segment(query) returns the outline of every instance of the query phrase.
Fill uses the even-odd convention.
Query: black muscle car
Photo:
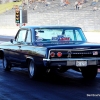
[[[49,72],[53,69],[54,70],[56,70],[62,73],[68,70],[69,69],[73,69],[77,71],[81,72],[84,78],[92,79],[96,77],[98,71],[97,71],[100,66],[100,44],[91,43],[87,42],[87,40],[81,28],[80,27],[62,26],[22,26],[18,31],[14,39],[12,39],[8,42],[7,42],[0,44],[0,57],[3,61],[3,67],[5,71],[10,71],[12,67],[16,67],[28,68],[29,77],[32,79],[39,75],[41,75],[40,73],[44,71]]]

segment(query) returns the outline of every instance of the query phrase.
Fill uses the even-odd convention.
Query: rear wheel
[[[89,67],[83,68],[81,70],[82,74],[85,79],[94,79],[96,76],[98,71],[96,67],[94,66],[96,68],[91,67],[93,68]]]
[[[11,67],[8,63],[7,59],[4,57],[3,60],[3,69],[6,71],[10,71],[11,69]]]
[[[30,60],[28,66],[28,71],[30,79],[34,79],[40,76],[39,68],[35,65],[33,60]]]

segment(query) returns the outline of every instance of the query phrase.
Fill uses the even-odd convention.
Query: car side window
[[[25,42],[25,41],[27,30],[20,30],[16,38],[16,41],[19,42]]]
[[[65,32],[64,36],[66,37],[70,37],[71,40],[74,40],[74,36],[73,33],[74,35],[73,30],[65,30]]]
[[[27,34],[26,41],[27,43],[31,43],[32,42],[31,39],[31,31],[28,31]]]
[[[80,31],[75,30],[76,36],[77,41],[82,41],[82,38],[79,32]]]

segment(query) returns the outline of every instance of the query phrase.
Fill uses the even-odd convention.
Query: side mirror
[[[11,39],[10,42],[13,43],[13,39]]]

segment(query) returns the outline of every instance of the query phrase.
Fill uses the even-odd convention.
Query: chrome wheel
[[[4,56],[3,63],[3,68],[6,69],[7,67],[7,62]]]
[[[3,59],[3,67],[5,71],[10,71],[11,70],[11,66],[9,65],[8,64],[8,63],[5,57]]]
[[[35,68],[34,70],[34,65],[33,61],[30,61],[29,68],[29,72],[30,78],[33,78],[34,76],[34,72]]]
[[[34,61],[35,60],[32,60],[28,61],[28,72],[30,79],[37,79],[41,76],[43,75],[41,74],[43,69],[42,70],[42,66],[41,68],[38,66],[37,65]]]

